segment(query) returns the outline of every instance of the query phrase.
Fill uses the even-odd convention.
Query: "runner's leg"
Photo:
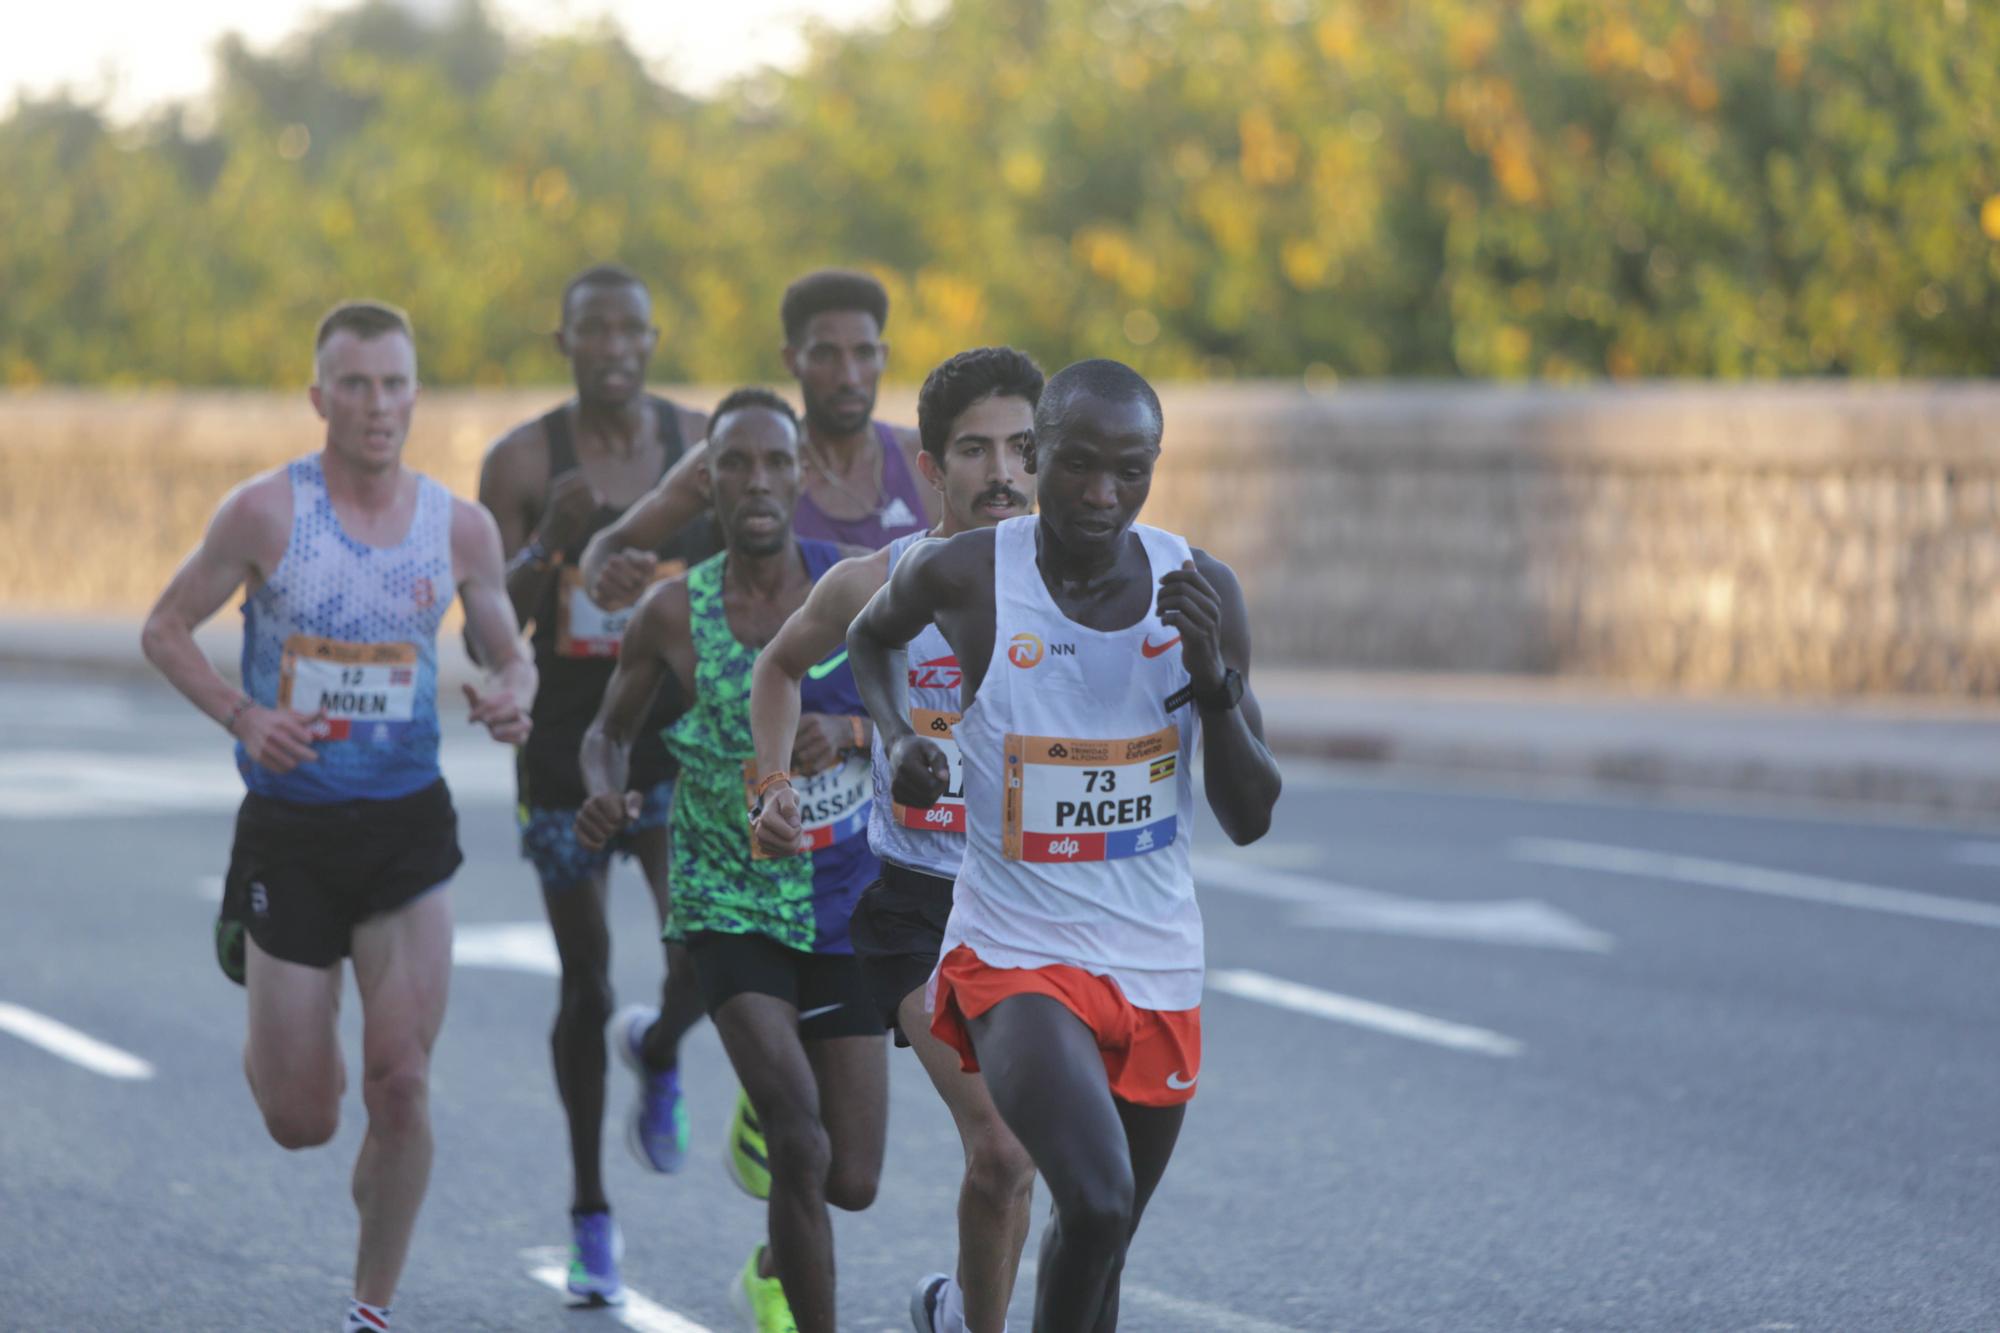
[[[706,1013],[691,957],[684,944],[668,941],[664,946],[666,969],[661,992],[660,1016],[647,1031],[643,1044],[644,1062],[656,1074],[677,1067],[680,1042]],[[670,916],[669,832],[666,826],[638,831],[627,836],[652,893],[660,922],[664,927]]]
[[[830,1158],[826,1189],[827,1202],[845,1211],[860,1211],[870,1207],[876,1195],[886,1148],[887,1089],[887,1039],[879,1033],[869,1036],[847,1036],[805,1041],[804,1048],[813,1070],[819,1094],[820,1118],[828,1138]]]
[[[578,881],[556,889],[543,883],[544,906],[555,937],[561,968],[559,1007],[550,1038],[557,1085],[567,1119],[573,1172],[573,1212],[601,1211],[608,1207],[602,1184],[602,1138],[607,1060],[605,1027],[612,1013],[613,997],[609,976],[610,942],[606,919],[607,869],[600,868]]]
[[[1136,1183],[1125,1131],[1092,1030],[1055,999],[1037,993],[1007,997],[968,1024],[983,1075],[1000,1115],[1029,1154],[1048,1185],[1057,1212],[1045,1232],[1038,1275],[1034,1326],[1038,1333],[1086,1333],[1094,1328],[1130,1236],[1135,1213]]]
[[[968,1329],[975,1333],[996,1333],[1003,1327],[1031,1219],[1034,1162],[1001,1119],[981,1075],[962,1071],[959,1053],[930,1033],[923,988],[906,995],[898,1014],[903,1031],[957,1125],[967,1162],[958,1205],[959,1240],[956,1279],[962,1292]]]
[[[1144,1211],[1166,1169],[1185,1118],[1186,1103],[1169,1107],[1146,1107],[1115,1098],[1116,1107],[1125,1129],[1135,1180],[1135,1192],[1131,1230],[1111,1276],[1095,1333],[1111,1333],[1117,1326],[1121,1277],[1131,1237],[1135,1235]]]
[[[293,1150],[323,1145],[336,1133],[346,1078],[337,1025],[343,979],[340,967],[317,968],[277,959],[245,936],[248,1027],[244,1056],[245,1075],[271,1137],[281,1146]]]
[[[430,1171],[433,1147],[428,1112],[428,1070],[430,1053],[443,1021],[451,968],[451,910],[448,887],[440,885],[399,908],[364,921],[353,931],[352,952],[363,1012],[363,1095],[369,1127],[354,1168],[353,1195],[361,1217],[355,1296],[373,1305],[389,1305],[401,1274]]]
[[[779,1278],[800,1333],[831,1333],[835,1326],[835,1284],[832,1229],[827,1210],[826,1188],[832,1155],[828,1134],[821,1121],[819,1094],[813,1067],[798,1036],[798,1009],[775,996],[746,991],[727,999],[713,1016],[733,1068],[764,1128],[772,1179],[768,1208],[769,1260]]]

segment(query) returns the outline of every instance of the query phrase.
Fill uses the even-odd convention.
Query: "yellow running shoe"
[[[746,1333],[799,1333],[778,1277],[760,1277],[758,1270],[765,1247],[760,1245],[754,1250],[738,1280],[732,1284],[731,1295],[733,1308],[744,1318]]]
[[[770,1193],[770,1174],[765,1138],[747,1094],[739,1088],[735,1110],[724,1144],[724,1164],[731,1180],[747,1194],[756,1199],[767,1200]]]

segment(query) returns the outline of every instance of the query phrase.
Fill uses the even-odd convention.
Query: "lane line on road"
[[[624,1302],[620,1305],[601,1307],[605,1313],[636,1333],[712,1333],[707,1327],[660,1305],[628,1285]],[[539,1247],[522,1252],[529,1264],[528,1275],[535,1281],[567,1297],[567,1253],[555,1247]]]
[[[1290,923],[1298,926],[1349,930],[1500,945],[1558,948],[1601,953],[1612,950],[1614,938],[1537,899],[1457,901],[1416,898],[1243,864],[1225,856],[1195,854],[1190,860],[1198,885],[1297,905]]]
[[[1525,1048],[1520,1041],[1496,1032],[1280,979],[1261,973],[1237,968],[1208,972],[1207,988],[1231,995],[1392,1035],[1461,1051],[1497,1057],[1516,1057]]]
[[[462,924],[455,928],[453,944],[453,963],[458,966],[493,968],[553,977],[561,974],[560,960],[551,929],[545,921]]]
[[[1522,838],[1510,843],[1510,853],[1515,859],[1563,867],[1666,880],[1938,921],[2000,929],[2000,905],[1978,902],[1744,864],[1610,845],[1556,839]]]
[[[130,1081],[152,1079],[156,1071],[151,1063],[39,1013],[11,1003],[0,1002],[0,1029],[71,1063],[108,1078]]]

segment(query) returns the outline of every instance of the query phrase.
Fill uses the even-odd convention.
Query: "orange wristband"
[[[869,739],[864,720],[858,716],[850,716],[850,721],[853,739],[853,749],[858,752],[866,752],[869,748]]]
[[[791,776],[788,771],[780,770],[766,776],[758,784],[755,790],[755,798],[761,801],[773,787],[781,783],[790,786]]]

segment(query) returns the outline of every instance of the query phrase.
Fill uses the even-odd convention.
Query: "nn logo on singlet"
[[[1041,662],[1045,654],[1052,656],[1075,656],[1078,647],[1073,643],[1052,643],[1045,646],[1043,640],[1033,632],[1023,631],[1011,636],[1007,652],[1008,661],[1015,667],[1024,669],[1033,668]]]

